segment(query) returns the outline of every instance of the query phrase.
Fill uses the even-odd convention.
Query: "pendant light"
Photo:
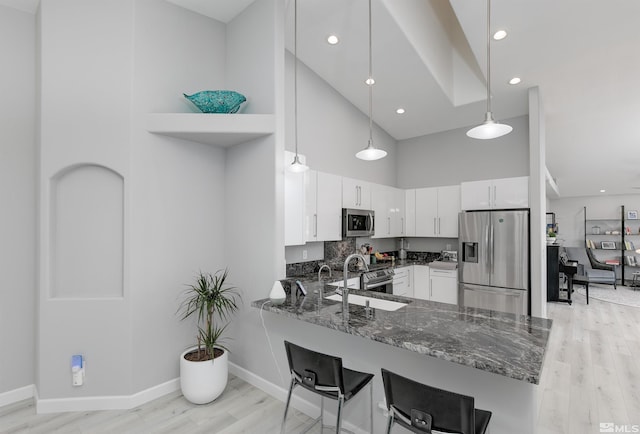
[[[293,44],[294,66],[294,129],[295,151],[295,155],[293,161],[289,167],[290,172],[299,173],[308,170],[308,167],[300,161],[298,153],[298,125],[297,116],[298,109],[297,98],[297,66],[298,62],[297,53],[297,0],[294,0],[294,40]]]
[[[373,85],[375,84],[372,72],[372,29],[371,0],[368,1],[369,8],[369,73],[368,78],[365,83],[369,86],[369,137],[368,144],[366,148],[356,153],[356,157],[363,160],[371,161],[383,158],[388,154],[385,150],[374,148],[373,141],[372,100]]]
[[[500,137],[511,132],[513,128],[509,125],[497,123],[494,119],[491,110],[491,75],[490,52],[490,4],[491,0],[487,0],[487,47],[486,51],[487,55],[487,111],[485,116],[485,120],[482,124],[471,129],[466,134],[470,137],[476,139],[491,139]]]

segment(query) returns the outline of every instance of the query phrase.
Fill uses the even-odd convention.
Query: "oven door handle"
[[[394,281],[390,280],[389,280],[387,281],[381,282],[369,285],[370,284],[365,285],[364,289],[366,290],[376,288],[390,284]]]

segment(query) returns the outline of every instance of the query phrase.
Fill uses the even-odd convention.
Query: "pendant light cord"
[[[490,103],[491,95],[491,74],[490,51],[490,10],[491,10],[490,6],[491,0],[487,0],[487,51],[486,49],[487,55],[487,112],[490,113],[491,111],[491,101]]]
[[[368,80],[369,84],[369,129],[370,135],[369,139],[371,145],[373,141],[372,138],[372,97],[373,87],[372,62],[372,23],[371,0],[368,1],[369,8],[369,76]]]
[[[294,131],[295,149],[296,159],[298,156],[298,131],[297,124],[298,112],[297,89],[297,62],[298,64],[297,54],[297,0],[294,0],[294,40],[293,44],[294,64]]]

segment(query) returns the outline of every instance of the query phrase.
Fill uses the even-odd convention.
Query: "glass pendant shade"
[[[514,129],[510,125],[498,123],[494,120],[491,112],[487,112],[485,122],[482,124],[471,129],[466,133],[468,137],[476,139],[491,139],[500,137],[509,133]]]
[[[293,161],[289,167],[289,170],[294,173],[300,173],[305,171],[308,170],[308,166],[307,166],[301,162],[298,155],[296,154]]]
[[[375,148],[371,140],[370,139],[366,148],[360,151],[356,155],[356,157],[361,160],[372,161],[384,158],[387,154],[387,152],[381,149]]]

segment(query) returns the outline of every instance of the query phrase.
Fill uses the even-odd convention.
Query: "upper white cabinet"
[[[415,189],[415,236],[422,237],[441,237],[456,238],[458,235],[458,214],[461,210],[460,203],[460,186],[450,186]]]
[[[376,184],[370,184],[371,188],[371,206],[375,213],[375,234],[373,238],[384,238],[404,236],[405,218],[405,194],[404,190],[388,186]]]
[[[341,239],[341,192],[342,178],[336,175],[310,170],[304,173],[305,195],[304,230],[304,238],[306,242],[313,241],[332,241]]]
[[[405,191],[405,200],[404,227],[403,236],[415,236],[416,232],[416,189],[409,189]]]
[[[526,208],[529,206],[528,199],[528,183],[529,177],[519,177],[467,182],[461,183],[461,201],[463,210],[496,209]]]
[[[371,187],[368,182],[344,177],[342,179],[342,207],[345,208],[371,210]]]

